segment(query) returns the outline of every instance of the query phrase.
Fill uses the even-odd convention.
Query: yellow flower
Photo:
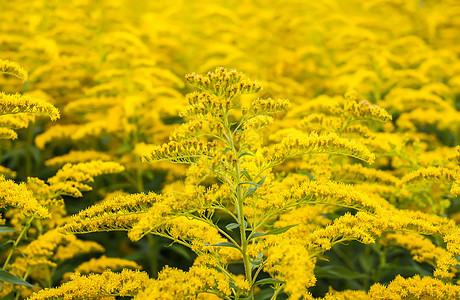
[[[227,70],[222,67],[217,67],[214,72],[210,72],[204,76],[193,73],[186,75],[187,81],[201,90],[205,90],[218,96],[224,96],[225,99],[231,99],[237,95],[255,93],[261,90],[262,86],[259,82],[246,79],[243,74],[238,72],[235,70]]]
[[[64,138],[70,138],[71,135],[78,130],[79,126],[75,125],[71,124],[73,125],[56,125],[52,127],[43,133],[39,135],[35,138],[35,143],[39,149],[44,149],[46,144],[54,140],[60,140]]]
[[[125,269],[120,273],[114,273],[110,271],[106,271],[101,274],[93,274],[85,276],[77,273],[72,276],[69,281],[56,288],[46,288],[34,294],[27,299],[31,300],[41,300],[61,298],[73,299],[96,298],[122,296],[120,297],[129,296],[133,297],[146,288],[150,280],[147,273]]]
[[[336,167],[332,169],[333,173],[333,178],[340,181],[345,182],[363,182],[370,183],[375,182],[383,185],[390,186],[398,186],[400,183],[400,179],[392,175],[388,172],[376,169],[371,168],[367,168],[359,164],[354,164],[352,165],[345,165],[341,167]]]
[[[90,191],[92,188],[84,183],[92,182],[94,181],[94,177],[105,174],[118,173],[125,170],[123,166],[115,162],[106,162],[99,160],[83,163],[79,163],[74,165],[69,163],[65,165],[58,171],[56,175],[47,180],[51,190],[55,193],[62,195],[69,195],[75,197],[82,197],[82,191]]]
[[[315,133],[312,133],[308,135],[288,135],[278,144],[273,147],[264,150],[264,156],[274,163],[278,164],[288,158],[313,153],[323,153],[347,155],[360,159],[370,164],[374,163],[375,157],[363,144],[340,137],[336,134],[332,133],[325,135],[319,135]]]
[[[277,238],[272,239],[271,243],[275,244],[269,247],[268,252],[268,258],[262,269],[267,272],[274,278],[279,279],[286,282],[284,290],[288,293],[290,299],[301,299],[303,295],[307,293],[309,287],[315,286],[316,278],[313,272],[315,267],[316,259],[311,257],[309,253],[305,247],[294,240],[286,240],[277,235]]]
[[[304,201],[308,203],[324,203],[363,210],[372,213],[380,212],[383,209],[390,209],[391,205],[386,200],[374,195],[367,194],[356,190],[354,186],[341,183],[327,182],[320,183],[313,181],[307,181],[298,186],[294,186],[291,190],[291,197],[297,201]]]
[[[28,73],[18,64],[14,62],[8,60],[4,60],[0,59],[0,73],[2,73],[15,76],[25,82],[26,81],[28,80]]]
[[[34,122],[35,121],[35,117],[33,114],[29,113],[17,113],[19,114],[9,115],[0,115],[0,127],[6,127],[12,129],[17,129],[24,128],[28,126],[30,122]]]
[[[11,140],[17,139],[17,133],[13,130],[8,128],[0,127],[0,139],[13,139]]]
[[[128,269],[132,269],[139,270],[143,268],[133,261],[128,260],[114,257],[107,257],[104,255],[98,258],[93,258],[90,260],[79,265],[79,266],[73,271],[83,275],[87,275],[91,273],[102,273],[109,269],[113,271],[120,271],[125,268]],[[73,273],[66,273],[62,276],[64,281],[68,281]]]
[[[243,114],[248,114],[251,116],[266,115],[270,115],[287,110],[289,106],[289,100],[285,99],[270,99],[272,98],[262,99],[258,98],[258,99],[253,100],[249,108],[243,108]]]
[[[432,182],[449,183],[458,180],[460,177],[457,171],[449,169],[442,167],[429,167],[425,168],[415,171],[413,171],[407,174],[401,179],[401,183],[407,185],[411,184],[415,184],[426,181]]]
[[[454,256],[446,250],[440,247],[436,246],[428,239],[419,234],[407,232],[405,233],[392,233],[387,235],[384,239],[379,242],[383,245],[388,245],[388,244],[401,246],[409,250],[414,260],[421,263],[424,262],[428,263],[435,268],[434,276],[438,278],[454,278],[456,270],[454,268],[458,263]]]
[[[407,299],[421,299],[425,298],[442,299],[458,299],[460,296],[460,286],[444,283],[440,280],[429,277],[425,277],[421,278],[418,274],[410,278],[404,278],[398,275],[388,286],[384,286],[378,283],[370,287],[369,296],[372,299],[392,300]]]
[[[0,92],[0,114],[32,113],[37,114],[49,116],[51,120],[57,120],[60,116],[58,109],[53,105],[47,101],[31,97],[26,95],[16,94],[11,95]]]
[[[133,299],[138,300],[145,300],[156,299],[173,300],[180,299],[189,300],[196,299],[197,294],[211,290],[216,291],[223,297],[230,295],[230,288],[226,276],[214,269],[203,266],[192,266],[188,272],[187,272],[166,266],[159,274],[157,279],[151,281],[144,291],[141,292]]]
[[[45,165],[51,167],[61,166],[67,163],[75,164],[85,162],[97,160],[104,161],[109,161],[113,160],[113,157],[107,153],[90,150],[84,151],[76,151],[72,150],[67,154],[59,156],[55,156],[52,158],[45,161]]]
[[[199,159],[200,157],[205,156],[211,156],[213,149],[217,145],[213,142],[206,142],[198,140],[186,140],[178,142],[172,141],[168,143],[161,146],[157,146],[148,153],[145,153],[142,157],[142,161],[151,163],[164,160],[177,163],[192,163]]]
[[[0,199],[2,199],[2,204],[1,202],[0,207],[4,208],[8,206],[19,207],[26,216],[36,216],[40,218],[47,218],[51,216],[48,209],[39,204],[39,203],[30,190],[28,190],[25,183],[16,184],[11,180],[6,180],[1,174],[0,179]]]

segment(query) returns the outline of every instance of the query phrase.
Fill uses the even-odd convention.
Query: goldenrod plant
[[[347,0],[296,1],[288,0],[145,1],[141,0],[0,1],[0,234],[1,298],[7,299],[224,299],[269,300],[296,299],[460,299],[458,263],[460,255],[460,125],[460,49],[458,45],[460,2],[455,0]]]
[[[308,288],[316,284],[314,269],[318,258],[337,244],[356,240],[364,244],[374,244],[381,236],[391,244],[396,244],[409,249],[417,261],[430,263],[435,269],[434,278],[452,279],[456,272],[457,241],[451,237],[460,233],[455,224],[435,215],[399,209],[377,194],[362,192],[350,185],[335,182],[324,176],[316,178],[275,171],[285,160],[322,155],[322,162],[332,160],[331,166],[349,159],[361,161],[367,166],[374,163],[376,157],[368,148],[358,141],[342,137],[336,132],[302,134],[297,132],[288,134],[277,143],[265,145],[262,131],[290,106],[288,100],[253,97],[244,103],[241,98],[245,95],[260,92],[260,82],[248,79],[238,71],[219,68],[204,75],[190,74],[185,77],[198,90],[187,95],[188,105],[181,114],[186,121],[172,133],[168,143],[152,147],[142,158],[149,163],[164,161],[189,165],[182,192],[122,195],[83,210],[59,230],[69,234],[114,230],[126,230],[130,239],[136,242],[148,233],[168,238],[191,249],[198,256],[188,274],[167,268],[135,298],[144,299],[194,298],[201,293],[210,293],[224,299],[254,299],[254,292],[259,286],[270,285],[275,289],[274,297],[282,291],[294,299],[311,297]],[[349,124],[340,126],[342,133],[352,124],[351,120],[387,120],[392,118],[382,109],[346,95],[343,113]],[[346,170],[364,178],[399,186],[407,181],[355,163]],[[323,215],[325,211],[334,212],[339,206],[357,211],[354,215],[348,213],[331,221]],[[420,234],[439,236],[447,244],[447,250],[434,245]],[[242,265],[243,275],[233,274],[228,267],[234,264]],[[405,232],[414,232],[411,243],[406,237],[401,241],[395,238]],[[177,290],[172,288],[171,280],[176,277],[181,287]],[[52,292],[40,292],[36,295],[59,293],[61,287]],[[216,281],[201,281],[208,276],[215,277]],[[227,220],[227,224],[217,224],[217,220]],[[335,106],[330,109],[335,112],[340,110]],[[423,258],[425,250],[429,257]]]

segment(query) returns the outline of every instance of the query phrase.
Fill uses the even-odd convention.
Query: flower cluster
[[[460,2],[456,1],[333,0],[323,1],[272,0],[262,5],[257,1],[109,1],[55,1],[33,0],[1,2],[0,49],[0,243],[2,299],[270,299],[459,299],[460,211],[460,130],[460,50],[458,43]]]

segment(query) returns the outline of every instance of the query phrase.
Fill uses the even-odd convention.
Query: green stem
[[[142,175],[143,173],[141,160],[138,156],[136,159],[136,177],[137,189],[139,193],[143,193],[144,191],[143,177]]]
[[[20,241],[28,229],[29,229],[32,222],[34,218],[34,216],[32,216],[26,223],[12,247],[4,264],[2,269],[5,270],[12,256]]]
[[[244,224],[243,204],[243,200],[242,195],[240,197],[241,191],[241,189],[237,189],[239,190],[238,195],[238,205],[239,217],[239,221],[240,227],[239,225],[241,240],[241,247],[243,258],[245,272],[247,281],[252,283],[252,275],[251,264],[249,260],[249,256],[247,253],[248,241],[246,235],[246,230]],[[253,299],[253,294],[251,290],[251,299]]]
[[[159,249],[158,244],[154,236],[150,234],[147,235],[147,236],[150,248],[150,255],[149,255],[151,271],[153,277],[156,278],[158,274],[158,265],[157,260]]]
[[[280,293],[284,286],[284,284],[282,285],[280,285],[275,291],[273,295],[270,299],[271,300],[276,300],[279,293]]]
[[[248,245],[248,240],[246,236],[245,220],[244,213],[244,197],[242,193],[241,182],[241,173],[239,153],[236,149],[234,142],[234,138],[233,134],[230,129],[229,123],[227,117],[225,120],[225,126],[229,134],[225,134],[228,139],[228,143],[233,153],[234,158],[236,158],[236,163],[234,167],[235,168],[234,173],[236,181],[236,202],[237,214],[239,226],[241,242],[241,250],[242,254],[246,280],[251,283],[252,281],[252,272],[251,265],[247,251]],[[254,299],[253,289],[251,289],[250,294],[250,299]]]
[[[18,300],[21,294],[20,291],[21,293],[22,286],[20,289],[16,291],[16,295],[15,300]],[[29,267],[26,271],[26,272],[22,279],[23,279],[25,282],[29,274],[30,269]]]

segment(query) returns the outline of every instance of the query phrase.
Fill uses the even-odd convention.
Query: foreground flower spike
[[[23,268],[24,272],[29,268],[38,268],[46,266],[57,267],[58,263],[71,259],[78,255],[89,253],[103,252],[106,250],[100,245],[93,241],[86,241],[78,240],[75,235],[66,235],[60,234],[55,228],[40,236],[25,247],[22,252],[26,255],[26,259],[17,258],[10,268]]]
[[[368,196],[342,184],[308,182],[292,188],[291,195],[281,194],[275,188],[283,185],[275,181],[271,172],[272,168],[281,164],[288,158],[317,154],[333,155],[338,154],[359,159],[372,165],[375,157],[363,144],[342,137],[335,133],[286,135],[277,145],[263,148],[263,136],[261,131],[273,124],[276,118],[289,108],[289,100],[254,98],[247,107],[240,102],[240,95],[259,92],[261,85],[234,70],[227,71],[224,67],[204,75],[190,74],[185,78],[200,90],[187,95],[189,106],[180,114],[187,120],[171,134],[169,142],[162,145],[145,147],[143,161],[151,163],[162,161],[189,164],[188,174],[190,180],[185,182],[185,193],[160,195],[151,193],[116,197],[111,200],[93,206],[73,217],[73,221],[62,227],[62,232],[72,233],[111,230],[127,230],[129,239],[136,241],[149,233],[165,237],[190,248],[211,266],[215,267],[228,277],[237,287],[233,292],[234,297],[253,295],[254,290],[252,284],[257,276],[253,276],[249,252],[250,240],[264,234],[260,231],[271,217],[275,217],[291,208],[313,203],[326,203],[347,207],[352,207],[373,213],[389,205],[385,200]],[[263,269],[278,279],[286,281],[285,291],[295,299],[307,292],[306,287],[314,285],[316,281],[313,271],[317,259],[309,256],[308,248],[288,243],[283,246],[271,245],[263,250],[269,253]],[[237,241],[212,222],[212,216],[218,209],[228,214],[238,223],[229,227],[241,231]],[[245,272],[244,278],[239,278],[227,272],[227,261],[242,261]],[[214,175],[220,184],[205,189],[197,178]],[[293,266],[297,264],[304,266],[301,276]],[[304,260],[294,260],[295,255],[301,255]],[[265,197],[270,199],[272,205],[262,205],[268,201]],[[297,247],[290,255],[286,250]],[[259,248],[264,244],[256,244]],[[338,190],[340,195],[335,197]]]
[[[26,127],[35,120],[35,115],[46,115],[53,121],[57,120],[60,116],[59,110],[52,104],[45,100],[40,99],[27,95],[23,95],[18,93],[14,94],[7,94],[0,91],[0,139],[10,139],[12,140],[17,138],[17,133],[13,130]],[[23,81],[27,81],[28,75],[26,71],[16,63],[6,60],[0,59],[0,75],[5,74],[13,75]]]
[[[372,120],[384,123],[392,119],[392,117],[385,109],[381,108],[374,104],[372,105],[365,100],[360,100],[357,92],[352,90],[348,90],[344,96],[345,102],[341,104],[331,107],[331,111],[334,115],[343,117],[348,118],[348,122],[352,121],[356,121],[362,119]]]
[[[404,278],[398,275],[388,286],[384,286],[378,283],[370,287],[369,294],[370,299],[382,300],[393,299],[458,299],[460,296],[460,286],[444,283],[438,279],[427,277],[421,278],[418,274],[411,278]]]
[[[27,216],[35,216],[39,218],[49,218],[50,216],[48,209],[39,204],[39,203],[31,191],[28,190],[25,183],[16,184],[11,180],[6,180],[4,176],[0,176],[0,196],[1,202],[0,207],[4,208],[8,206],[16,207],[21,209],[22,213]]]
[[[82,275],[87,275],[91,273],[102,273],[109,269],[113,271],[120,271],[123,269],[130,269],[139,270],[143,267],[132,261],[128,260],[114,257],[107,257],[103,254],[101,257],[92,259],[79,265],[74,271]],[[67,273],[63,275],[63,280],[67,281],[71,278],[73,273]]]
[[[158,145],[138,143],[135,150],[144,162],[154,163],[162,161],[189,165],[179,191],[160,193],[119,194],[82,210],[58,230],[64,234],[86,233],[102,231],[126,231],[129,239],[135,242],[150,234],[169,239],[192,250],[198,257],[188,272],[167,267],[136,295],[135,299],[192,299],[213,294],[225,299],[255,299],[256,286],[270,284],[275,288],[275,295],[283,291],[291,299],[309,299],[309,288],[315,286],[317,279],[315,275],[318,260],[336,246],[354,241],[367,245],[385,241],[408,249],[416,261],[430,263],[435,269],[432,276],[445,280],[455,279],[460,231],[452,220],[423,212],[399,209],[385,196],[394,193],[393,198],[408,194],[404,189],[424,180],[440,182],[446,177],[449,187],[457,182],[456,170],[440,166],[442,177],[426,170],[427,175],[382,169],[382,160],[369,147],[389,156],[409,142],[417,146],[417,140],[398,140],[395,147],[391,146],[391,135],[385,135],[388,147],[380,145],[373,127],[390,120],[391,116],[383,109],[358,98],[356,94],[348,93],[335,104],[304,119],[303,128],[319,127],[320,131],[305,132],[292,128],[282,129],[276,128],[276,119],[288,116],[289,101],[284,99],[262,98],[242,95],[260,91],[261,85],[236,71],[218,68],[206,75],[189,74],[186,79],[199,90],[186,95],[188,106],[181,112],[184,122],[173,130],[166,143]],[[84,190],[86,182],[91,180],[82,164],[66,166],[48,181],[51,187],[58,187],[63,182],[69,182],[72,188]],[[111,263],[106,258],[82,265],[78,270],[99,272]],[[436,236],[446,246],[438,246],[422,235]],[[230,271],[229,264],[239,265],[242,274],[236,275]],[[123,266],[130,267],[131,263],[111,261],[112,267]],[[259,279],[263,271],[271,278]],[[263,135],[271,129],[275,129],[274,135]],[[367,296],[356,291],[350,295]],[[307,172],[292,173],[298,168]],[[68,135],[66,130],[55,135]],[[375,164],[375,169],[366,165]],[[88,157],[97,155],[89,152]],[[427,251],[433,255],[423,255]]]
[[[202,293],[211,292],[218,295],[220,299],[226,299],[225,297],[231,294],[230,286],[224,274],[214,269],[202,266],[192,266],[188,272],[186,272],[174,268],[166,267],[160,273],[157,280],[152,280],[147,287],[134,298],[136,300],[162,299],[166,300],[183,299],[195,299],[197,294]]]
[[[428,239],[419,234],[413,233],[392,233],[394,234],[389,234],[380,242],[383,244],[397,245],[410,251],[410,253],[415,261],[420,262],[425,262],[436,268],[434,276],[441,279],[444,278],[450,279],[454,277],[456,272],[455,267],[458,263],[455,257],[445,249],[436,246]]]
[[[369,151],[367,147],[360,143],[343,138],[334,133],[330,133],[326,135],[319,135],[315,133],[312,133],[308,135],[290,135],[284,138],[281,143],[277,144],[272,148],[267,148],[263,150],[265,155],[272,164],[276,165],[291,157],[300,156],[307,154],[322,153],[338,154],[351,156],[372,164],[375,159],[375,155]]]
[[[0,91],[0,114],[30,113],[49,116],[52,121],[57,120],[60,116],[58,109],[53,105],[47,101],[29,96],[25,95],[17,94],[6,94]]]
[[[69,163],[65,165],[58,171],[56,175],[48,179],[48,183],[53,191],[62,195],[67,195],[75,197],[81,197],[83,192],[93,190],[90,186],[86,184],[94,181],[94,177],[105,174],[109,174],[122,172],[126,169],[118,163],[114,162],[106,162],[98,160],[83,163],[79,163],[74,165]]]
[[[147,287],[150,281],[148,274],[144,272],[134,271],[125,269],[120,273],[115,273],[111,271],[106,271],[101,274],[93,274],[85,276],[77,273],[70,277],[70,281],[63,284],[57,288],[47,288],[42,290],[28,298],[28,300],[65,299],[91,299],[120,296],[121,297],[132,297],[136,295]]]
[[[71,151],[67,154],[59,156],[56,156],[46,161],[45,160],[45,165],[51,167],[63,166],[67,163],[75,164],[98,160],[105,161],[109,161],[114,160],[112,156],[108,154],[103,152],[99,152],[91,150],[85,151]]]
[[[201,75],[193,73],[185,76],[188,82],[196,87],[200,90],[208,92],[217,96],[223,96],[224,99],[231,99],[239,95],[257,93],[262,89],[262,85],[259,82],[248,79],[241,73],[234,70],[228,70],[222,67],[217,67],[214,72],[209,72],[205,75]]]

